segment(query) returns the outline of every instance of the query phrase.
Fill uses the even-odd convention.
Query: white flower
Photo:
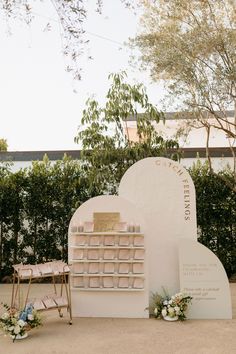
[[[25,321],[24,321],[20,319],[19,321],[18,319],[18,325],[21,327],[25,326]]]
[[[170,315],[174,313],[174,308],[172,307],[171,306],[168,310],[168,311]]]
[[[32,314],[28,314],[28,316],[27,316],[29,321],[30,321],[34,320],[34,316]]]
[[[17,334],[19,334],[21,330],[20,326],[18,325],[16,325],[14,329],[14,333]]]
[[[175,305],[174,309],[177,316],[180,312],[180,307],[176,306]]]
[[[154,314],[157,315],[158,311],[156,307],[154,310]]]
[[[167,312],[165,308],[161,310],[163,311],[161,312],[163,317],[165,317],[167,314]]]
[[[1,316],[1,319],[6,320],[9,318],[9,314],[10,313],[6,312]]]
[[[169,300],[169,304],[171,305],[173,301],[171,300]]]
[[[11,321],[13,325],[16,325],[17,323],[17,318],[12,318],[12,320]],[[14,315],[14,317],[15,317],[15,316]]]
[[[166,300],[164,300],[163,304],[166,305],[168,304],[168,301]]]

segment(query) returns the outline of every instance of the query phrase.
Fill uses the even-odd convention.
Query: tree
[[[81,69],[79,62],[84,51],[84,47],[89,41],[86,36],[86,32],[84,28],[84,24],[86,21],[88,9],[88,1],[84,0],[51,0],[49,2],[55,10],[59,24],[61,37],[63,53],[66,59],[66,71],[72,74],[74,80],[79,80],[81,77]],[[5,17],[7,25],[11,24],[10,18],[15,21],[20,20],[28,25],[32,23],[37,15],[37,11],[35,11],[35,0],[22,1],[8,0],[0,0],[0,13],[1,17]],[[103,6],[103,0],[97,0],[93,2],[94,4],[94,11],[101,14]],[[42,17],[48,18],[48,22],[45,29],[49,31],[51,28],[51,21],[55,22],[55,19],[50,19],[47,12]],[[120,0],[126,7],[131,8],[135,7],[132,4],[135,0]]]
[[[180,101],[182,110],[188,111],[192,118],[207,129],[207,139],[208,143],[212,128],[222,131],[227,135],[234,162],[234,182],[231,187],[236,191],[236,158],[234,146],[236,139],[236,2],[232,0],[148,0],[143,1],[144,11],[142,26],[142,33],[138,35],[134,42],[142,51],[141,60],[143,64],[149,64],[153,80],[165,79],[170,95]],[[234,109],[234,119],[228,119],[228,109]]]
[[[8,147],[7,140],[5,139],[0,138],[0,151],[7,151]]]
[[[92,98],[88,99],[83,114],[77,136],[75,138],[75,142],[82,144],[82,160],[83,168],[88,179],[92,194],[97,195],[106,192],[115,193],[120,180],[126,170],[134,163],[140,159],[150,156],[166,156],[178,159],[178,153],[172,154],[169,149],[178,148],[178,143],[173,140],[165,140],[156,132],[155,125],[160,119],[164,118],[163,113],[159,112],[155,106],[150,103],[144,87],[142,84],[131,85],[126,82],[126,75],[124,72],[120,74],[112,74],[108,77],[111,81],[111,86],[107,94],[105,107],[101,108],[96,100]],[[137,129],[138,141],[134,142],[129,136],[128,123],[130,116],[135,116],[137,123]],[[142,114],[137,114],[141,110]]]
[[[62,40],[63,54],[68,59],[66,62],[66,70],[72,74],[74,79],[80,79],[80,69],[78,65],[78,60],[83,52],[84,46],[87,41],[83,27],[84,22],[87,16],[86,1],[82,0],[56,0],[51,2],[51,4],[55,9],[57,16]],[[6,23],[10,23],[9,19],[20,20],[29,25],[34,19],[37,14],[34,12],[35,0],[24,1],[4,0],[0,0],[0,15],[6,18]],[[97,0],[94,5],[94,9],[101,12],[102,0]],[[50,18],[45,29],[50,30],[51,27]],[[46,12],[45,16],[47,16]]]

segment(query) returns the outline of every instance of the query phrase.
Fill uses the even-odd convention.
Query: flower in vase
[[[152,301],[153,303],[151,307],[153,309],[152,312],[155,316],[157,318],[164,318],[168,316],[172,318],[178,317],[177,318],[182,321],[186,319],[186,317],[185,312],[186,312],[188,308],[188,304],[191,303],[192,297],[186,294],[180,293],[176,293],[175,295],[169,296],[167,292],[163,289],[164,293],[164,297],[158,293],[153,293],[152,297]]]

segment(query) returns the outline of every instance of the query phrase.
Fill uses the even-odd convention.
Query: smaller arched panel
[[[187,317],[193,319],[232,319],[232,312],[231,297],[228,279],[222,264],[215,254],[206,247],[195,241],[187,239],[181,239],[179,245],[179,259],[180,281],[180,287],[181,291],[192,296],[193,298]]]

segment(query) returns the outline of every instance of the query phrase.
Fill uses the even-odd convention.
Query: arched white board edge
[[[187,317],[191,319],[232,319],[232,310],[231,297],[228,279],[226,273],[222,264],[215,254],[206,247],[196,241],[188,239],[181,239],[179,242],[179,260],[180,282],[180,291],[186,293],[193,297],[192,304],[189,309]]]

